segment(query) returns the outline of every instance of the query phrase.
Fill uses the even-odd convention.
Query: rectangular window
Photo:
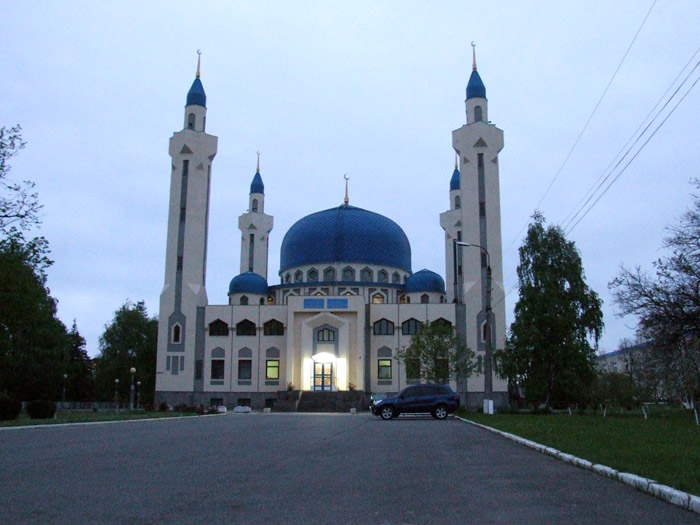
[[[167,356],[166,359],[166,370],[169,371],[171,370],[171,356]]]
[[[487,267],[487,258],[486,254],[482,252],[481,255],[481,267],[483,268]]]
[[[484,168],[484,157],[483,153],[480,153],[477,155],[478,159],[478,167]]]
[[[279,360],[266,360],[266,379],[271,380],[275,380],[279,379]]]
[[[186,218],[186,209],[185,207],[181,207],[180,212],[180,221],[184,222]]]
[[[392,363],[391,359],[378,359],[378,380],[392,380]]]
[[[252,360],[248,359],[242,359],[238,361],[238,380],[251,380],[252,376]]]
[[[223,380],[225,371],[225,360],[221,359],[211,359],[211,380]]]
[[[485,202],[481,201],[479,204],[479,213],[480,217],[486,217]]]
[[[249,271],[253,272],[254,266],[254,254],[255,242],[255,238],[254,234],[250,234],[249,237],[249,259],[248,263],[249,267]]]
[[[406,359],[406,380],[420,380],[420,360],[412,358],[410,359]]]
[[[203,360],[199,359],[201,360],[196,360],[195,373],[195,380],[202,380],[203,376]]]
[[[480,374],[483,372],[483,356],[479,355],[477,358],[477,373]]]
[[[177,259],[177,268],[175,268],[179,271],[182,271],[183,267],[183,258],[182,256],[178,256]]]
[[[172,356],[172,360],[171,373],[173,375],[178,375],[179,371],[179,361],[180,357],[178,356]]]

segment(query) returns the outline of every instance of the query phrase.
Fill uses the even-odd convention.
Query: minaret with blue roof
[[[257,167],[250,186],[248,211],[239,217],[239,227],[242,235],[241,240],[240,273],[252,272],[267,279],[269,235],[273,227],[274,221],[273,217],[264,213],[264,186],[260,171],[260,155],[258,152]]]
[[[168,145],[171,158],[171,176],[164,286],[160,298],[160,306],[157,359],[157,391],[192,391],[198,389],[195,377],[196,361],[201,359],[202,348],[196,349],[196,331],[204,328],[198,324],[198,309],[208,304],[206,288],[206,266],[210,184],[212,163],[217,151],[218,138],[205,133],[206,97],[200,77],[200,60],[198,56],[196,77],[186,97],[183,129],[173,134]]]
[[[499,167],[499,154],[503,147],[503,131],[488,121],[488,104],[485,85],[477,69],[475,53],[473,48],[472,70],[466,88],[466,124],[452,132],[452,144],[458,160],[449,183],[450,208],[440,215],[440,224],[445,233],[447,301],[458,303],[458,310],[463,312],[466,325],[456,327],[468,347],[476,351],[477,357],[483,360],[486,344],[484,327],[487,315],[486,306],[487,266],[490,261],[492,280],[492,315],[491,348],[503,348],[505,341],[505,307],[503,283]],[[468,380],[468,384],[460,387],[469,392],[484,392],[484,375],[478,375]],[[454,241],[468,243],[470,246],[458,246],[455,258]],[[493,382],[495,390],[503,386],[494,375]]]

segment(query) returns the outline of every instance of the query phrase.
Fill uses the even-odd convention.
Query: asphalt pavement
[[[440,422],[428,417],[384,421],[367,414],[258,414],[254,413],[108,424],[1,430],[0,440],[0,523],[330,523],[337,524],[486,523],[700,523],[700,517],[615,481],[562,462],[455,419]]]

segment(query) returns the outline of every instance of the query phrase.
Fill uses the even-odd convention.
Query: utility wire
[[[654,0],[623,56],[599,99],[589,117],[569,151],[535,208],[538,209],[564,168],[600,105],[630,51],[653,9],[657,0]],[[510,250],[514,243],[518,240],[529,223],[525,223],[518,233],[505,250]]]
[[[649,126],[658,115],[651,120],[643,132],[637,136],[638,133],[664,99],[669,92],[700,51],[700,46],[686,63],[659,99],[632,134],[625,144],[610,162],[601,175],[565,218],[562,222],[562,228],[566,229],[568,226],[582,210],[578,208],[583,208],[591,199],[593,194],[597,191],[602,184],[601,181],[607,172],[614,170],[613,165],[619,156],[630,144],[636,135],[637,137],[632,146],[639,140]],[[628,149],[623,158],[629,153]]]
[[[594,207],[605,194],[626,170],[644,148],[668,119],[675,111],[695,86],[700,80],[699,76],[682,97],[671,110],[632,157],[596,199],[586,210],[583,214],[568,230],[565,234],[569,234]],[[700,65],[699,61],[693,70],[693,71]]]

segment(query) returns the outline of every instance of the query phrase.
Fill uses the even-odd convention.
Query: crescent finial
[[[196,74],[196,78],[200,78],[200,69],[201,55],[202,53],[200,49],[197,50],[198,58],[197,69]]]
[[[256,172],[259,173],[260,169],[260,151],[257,151],[257,165]]]
[[[346,182],[345,183],[345,193],[344,204],[347,205],[349,204],[348,188],[348,184],[349,178],[346,172],[343,176],[343,177]]]

